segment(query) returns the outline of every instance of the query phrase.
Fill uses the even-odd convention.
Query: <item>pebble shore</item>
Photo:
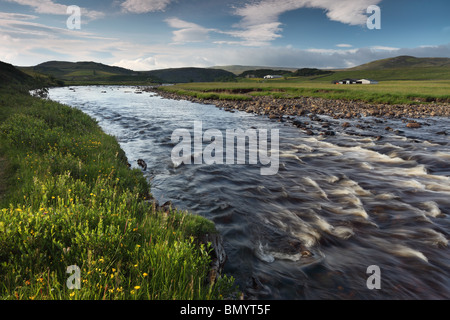
[[[275,121],[288,121],[302,130],[308,135],[318,135],[332,136],[336,133],[328,121],[325,121],[318,116],[324,115],[341,120],[343,129],[353,126],[346,120],[362,120],[366,117],[373,117],[378,122],[383,122],[387,119],[398,119],[405,123],[405,128],[418,129],[427,122],[419,121],[436,117],[450,117],[450,107],[448,103],[439,104],[435,103],[414,105],[404,105],[370,104],[358,101],[335,100],[312,97],[305,97],[293,99],[275,99],[269,96],[257,96],[248,101],[239,101],[204,99],[163,91],[156,88],[149,88],[144,91],[155,92],[163,98],[175,100],[186,100],[197,103],[214,105],[219,108],[229,112],[241,111],[266,116]],[[301,121],[296,118],[300,116],[308,117],[314,122],[321,122],[321,127],[319,131],[312,127],[309,121]],[[385,131],[394,131],[401,134],[401,130],[387,126]],[[446,135],[450,134],[449,130],[435,132],[439,135]],[[355,127],[359,129],[364,129],[366,125],[359,123]],[[376,140],[382,139],[382,136],[375,136]]]
[[[410,105],[371,104],[358,101],[353,101],[335,100],[312,97],[304,97],[292,99],[275,99],[269,96],[262,96],[254,97],[249,101],[240,101],[201,99],[190,96],[180,95],[156,89],[151,90],[164,98],[179,100],[186,100],[198,103],[211,104],[229,111],[238,110],[262,115],[266,115],[272,118],[278,118],[285,116],[327,115],[337,119],[349,119],[360,118],[369,116],[376,117],[404,119],[405,118],[418,119],[432,117],[450,117],[450,104],[446,103],[437,103]]]

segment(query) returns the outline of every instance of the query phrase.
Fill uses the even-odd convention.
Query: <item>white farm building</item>
[[[356,81],[358,82],[356,83],[367,84],[378,84],[378,81],[373,80],[369,79],[361,79]]]
[[[344,80],[334,81],[332,82],[335,84],[378,84],[378,81],[373,80],[369,79],[342,79]]]
[[[282,78],[282,76],[280,75],[267,75],[263,77],[265,78],[263,79],[271,79]]]

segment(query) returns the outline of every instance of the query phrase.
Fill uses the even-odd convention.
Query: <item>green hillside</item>
[[[393,58],[378,60],[352,68],[338,71],[335,74],[316,79],[318,81],[330,81],[348,78],[360,79],[365,78],[374,79],[380,81],[413,80],[450,80],[450,58],[419,58],[408,56],[401,56]]]
[[[233,73],[224,70],[218,69],[194,68],[171,68],[173,69],[152,70],[154,71],[142,72],[142,73],[159,79],[163,82],[168,83],[179,83],[200,82],[204,82],[225,81],[234,80],[235,76]]]
[[[12,65],[0,61],[0,87],[16,85],[33,85],[34,81],[33,77],[19,70]]]
[[[338,71],[333,74],[311,80],[320,82],[338,80],[348,78],[357,79],[361,79],[365,78],[372,79],[379,81],[415,80],[421,80],[425,81],[432,80],[450,80],[450,66],[448,67],[440,67],[404,68],[398,68],[378,70],[370,70]]]
[[[235,74],[236,75],[240,75],[245,72],[252,70],[259,70],[264,69],[279,70],[295,72],[298,68],[290,68],[278,67],[258,66],[253,66],[233,65],[229,65],[227,66],[215,66],[210,68],[213,69],[219,69],[227,71]]]
[[[134,71],[118,67],[110,66],[99,63],[93,62],[75,62],[50,61],[38,65],[33,68],[34,71],[39,72],[45,74],[51,74],[56,77],[64,79],[73,76],[88,76],[105,73],[109,75],[133,75],[138,74]],[[82,73],[78,75],[72,73],[80,72]]]
[[[417,80],[450,80],[450,58],[419,58],[408,56],[400,56],[392,58],[379,60],[344,70],[324,70],[313,68],[281,68],[241,66],[229,66],[206,68],[195,68],[191,67],[166,69],[147,71],[135,71],[119,67],[110,66],[94,62],[79,62],[49,61],[33,67],[20,67],[19,69],[32,77],[54,83],[59,81],[60,86],[63,81],[66,85],[83,84],[108,84],[145,85],[157,83],[221,82],[234,81],[246,81],[246,78],[262,78],[268,74],[282,75],[285,79],[276,79],[268,81],[308,82],[330,82],[346,78],[353,78],[357,79],[366,78],[382,81]]]
[[[109,84],[113,83],[122,84],[139,84],[162,83],[180,83],[221,81],[234,80],[235,75],[227,71],[217,69],[195,68],[178,68],[147,71],[135,71],[119,67],[110,66],[94,62],[79,62],[49,61],[33,67],[22,67],[21,70],[31,75],[38,75],[45,76],[63,81],[67,84]]]
[[[0,87],[9,88],[13,88],[17,89],[20,88],[23,90],[27,91],[31,89],[35,89],[53,86],[59,86],[64,84],[62,82],[54,78],[44,75],[17,68],[10,64],[6,63],[0,61]]]
[[[350,71],[371,70],[399,69],[404,68],[423,68],[450,67],[450,58],[418,58],[410,56],[400,56],[392,58],[378,60],[349,69],[346,70]]]
[[[49,61],[33,67],[21,68],[25,73],[31,74],[45,76],[65,82],[67,84],[106,84],[114,82],[115,83],[145,83],[158,82],[159,80],[135,71],[119,67],[105,65],[100,63],[92,62],[79,62]]]

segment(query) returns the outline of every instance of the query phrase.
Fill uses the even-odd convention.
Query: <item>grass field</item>
[[[395,81],[382,81],[378,84],[368,85],[336,85],[329,82],[295,78],[297,79],[276,79],[272,80],[254,79],[247,79],[240,82],[218,83],[200,83],[178,84],[174,86],[162,87],[161,90],[194,96],[198,98],[209,99],[240,100],[247,100],[254,96],[272,96],[276,98],[296,98],[301,96],[318,97],[333,99],[358,100],[370,103],[401,104],[412,104],[432,102],[450,102],[450,80],[416,81],[399,80]]]
[[[93,119],[76,109],[50,101],[31,97],[24,91],[0,87],[0,229],[0,300],[88,300],[181,299],[221,299],[235,292],[233,278],[219,277],[213,284],[207,281],[210,269],[211,247],[201,242],[201,237],[206,233],[216,233],[214,223],[204,218],[177,210],[159,211],[149,199],[149,185],[139,169],[128,169],[126,157],[115,138],[104,133]],[[66,286],[71,274],[66,271],[69,266],[79,267],[79,290]]]

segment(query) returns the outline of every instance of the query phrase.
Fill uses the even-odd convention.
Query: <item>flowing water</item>
[[[97,119],[104,131],[117,137],[132,166],[137,167],[136,159],[143,158],[149,166],[144,173],[151,183],[152,193],[161,204],[169,200],[177,207],[206,217],[214,221],[223,238],[228,258],[224,272],[233,276],[248,299],[450,299],[450,251],[448,245],[450,229],[450,141],[447,135],[437,133],[450,129],[450,118],[426,118],[421,129],[410,129],[400,120],[368,118],[349,120],[351,127],[344,129],[341,121],[322,116],[317,118],[298,117],[313,128],[321,128],[326,122],[336,131],[334,136],[309,136],[289,122],[281,122],[243,112],[226,112],[214,106],[164,99],[152,93],[135,94],[135,87],[93,87],[57,88],[50,90],[50,98],[77,108]],[[170,140],[174,130],[182,128],[194,132],[194,121],[202,121],[203,130],[217,129],[224,133],[227,129],[266,129],[271,132],[278,128],[280,136],[280,163],[277,175],[260,175],[260,165],[174,164],[171,159],[171,153],[176,144]],[[368,266],[378,266],[380,273],[375,272]]]

